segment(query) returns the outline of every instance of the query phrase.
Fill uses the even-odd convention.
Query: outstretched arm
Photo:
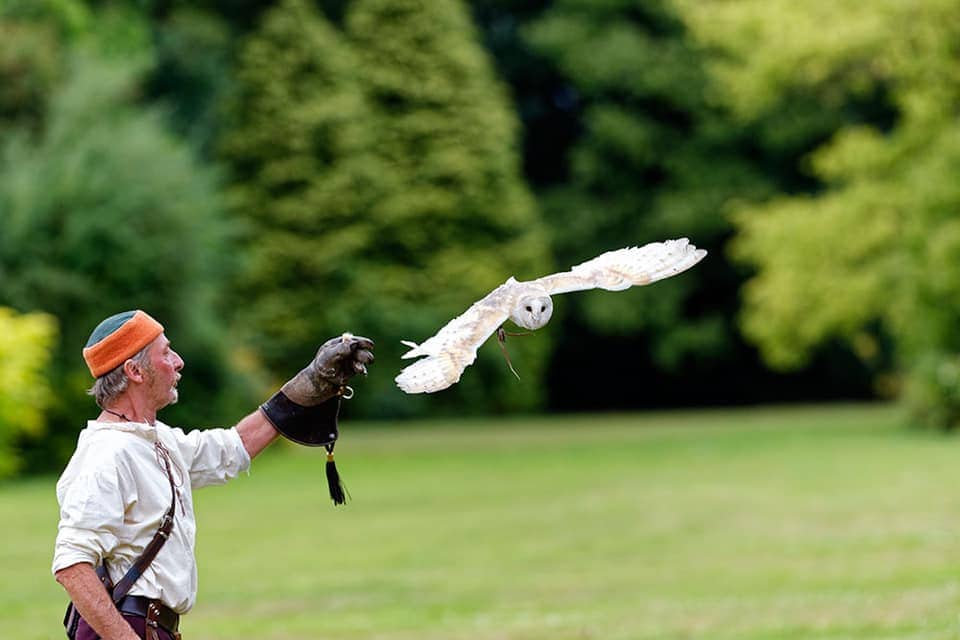
[[[264,415],[261,410],[257,409],[242,419],[236,427],[245,448],[251,459],[255,457],[261,452],[280,435],[279,433]]]

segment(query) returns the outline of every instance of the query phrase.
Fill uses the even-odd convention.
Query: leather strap
[[[174,611],[159,601],[140,596],[127,596],[116,603],[118,610],[122,613],[142,617],[156,622],[158,626],[171,633],[176,633],[178,629],[180,616]]]
[[[163,516],[160,528],[142,553],[114,588],[104,561],[96,567],[96,573],[119,610],[136,615],[144,615],[147,619],[147,635],[153,640],[159,640],[155,626],[150,627],[151,615],[153,623],[167,629],[175,638],[179,638],[177,631],[179,616],[160,602],[136,596],[126,596],[130,589],[135,582],[149,566],[168,538],[173,528],[177,497],[176,486],[171,468],[169,452],[159,441],[155,444],[158,457],[163,461],[170,485],[172,495],[170,507]],[[71,601],[67,608],[64,620],[67,638],[73,640],[76,636],[81,616]],[[140,601],[147,603],[144,613],[128,610]],[[147,605],[153,602],[153,608]]]
[[[172,495],[170,507],[164,515],[159,529],[142,553],[135,561],[127,572],[116,585],[112,592],[113,602],[118,602],[126,596],[130,589],[152,562],[165,543],[173,529],[177,498],[176,487],[172,473],[169,453],[159,440],[156,445],[158,455],[163,461],[170,485]]]

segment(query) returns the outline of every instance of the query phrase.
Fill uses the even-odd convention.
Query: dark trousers
[[[79,623],[75,640],[99,640],[100,636],[95,633],[85,620],[81,619]],[[146,638],[146,622],[144,617],[128,615],[124,613],[123,617],[133,628],[141,638]],[[175,636],[162,628],[157,628],[157,635],[160,640],[176,640]]]

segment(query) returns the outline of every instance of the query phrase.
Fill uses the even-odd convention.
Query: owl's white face
[[[535,330],[544,326],[551,319],[553,308],[552,300],[549,296],[545,295],[528,296],[522,297],[514,308],[510,316],[511,320],[520,327],[530,330]]]

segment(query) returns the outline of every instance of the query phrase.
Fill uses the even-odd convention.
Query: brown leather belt
[[[171,633],[177,634],[179,623],[179,614],[157,600],[153,600],[142,596],[132,595],[123,598],[116,604],[120,612],[150,619],[148,613],[152,604],[156,612],[153,617],[160,626]]]

